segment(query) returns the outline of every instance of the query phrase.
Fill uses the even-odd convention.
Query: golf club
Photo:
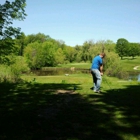
[[[112,90],[111,86],[110,85],[107,81],[105,77],[104,78],[104,79],[107,85],[109,86],[110,90]]]
[[[113,91],[114,93],[114,91],[119,92],[120,92],[120,89],[113,89],[110,85],[106,79],[105,77],[104,79],[106,83],[109,87],[109,89]]]

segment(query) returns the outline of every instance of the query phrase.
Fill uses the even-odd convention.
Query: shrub
[[[27,63],[26,63],[24,58],[20,56],[16,57],[15,63],[10,66],[11,67],[11,71],[14,76],[15,81],[17,81],[20,77],[20,75],[24,72],[25,72],[29,71],[29,67],[28,67]]]
[[[109,52],[105,54],[107,55],[106,56],[104,61],[105,65],[104,66],[106,67],[104,67],[106,74],[107,75],[120,78],[125,79],[129,78],[128,77],[128,73],[123,70],[123,66],[121,65],[119,56],[115,53],[113,52]]]
[[[13,78],[12,71],[11,73],[11,68],[9,66],[5,65],[0,65],[0,83],[3,82],[8,82],[12,80]]]
[[[19,56],[14,58],[15,59],[14,63],[8,66],[9,65],[0,65],[0,82],[17,82],[20,78],[20,74],[21,76],[22,72],[25,72],[29,70],[29,69],[23,57]]]

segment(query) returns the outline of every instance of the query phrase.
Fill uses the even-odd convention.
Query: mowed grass
[[[103,76],[102,87],[101,86],[102,93],[98,94],[89,89],[93,87],[92,78],[90,74],[72,74],[68,76],[63,75],[55,76],[21,76],[25,81],[20,84],[0,84],[0,98],[1,102],[0,115],[0,126],[1,128],[0,139],[4,139],[37,140],[105,140],[140,140],[140,134],[139,132],[140,128],[140,83],[136,81],[128,81],[122,80],[112,77]]]
[[[139,66],[137,69],[139,72],[140,70],[140,57],[136,57],[132,59],[131,57],[125,57],[121,60],[120,61],[121,63],[124,69],[124,70],[129,71],[137,71],[133,69],[135,68],[133,67]]]

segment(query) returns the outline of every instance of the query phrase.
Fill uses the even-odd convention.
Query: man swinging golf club
[[[102,92],[100,90],[101,83],[102,81],[103,69],[103,58],[105,57],[105,53],[100,53],[100,54],[94,57],[92,61],[91,72],[93,80],[94,88],[93,87],[94,92],[98,93]]]

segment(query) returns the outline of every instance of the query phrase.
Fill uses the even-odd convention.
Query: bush
[[[106,67],[104,67],[106,74],[106,75],[116,77],[123,79],[127,79],[128,77],[128,73],[127,72],[123,70],[123,66],[121,65],[119,56],[115,53],[113,52],[108,52],[107,54],[106,52],[105,63],[104,61],[105,65],[104,66]]]
[[[23,72],[27,72],[29,69],[23,57],[19,56],[13,59],[16,59],[14,60],[15,62],[9,66],[7,65],[0,65],[0,82],[15,82],[19,81],[20,77],[20,76],[22,73]]]
[[[29,67],[28,67],[27,63],[26,63],[24,58],[20,56],[16,57],[15,63],[10,66],[11,68],[12,73],[14,76],[16,82],[20,77],[20,75],[24,72],[25,72],[29,71]]]
[[[11,68],[9,66],[5,65],[0,65],[0,83],[4,82],[8,82],[12,81],[13,77],[13,75],[11,71]]]

